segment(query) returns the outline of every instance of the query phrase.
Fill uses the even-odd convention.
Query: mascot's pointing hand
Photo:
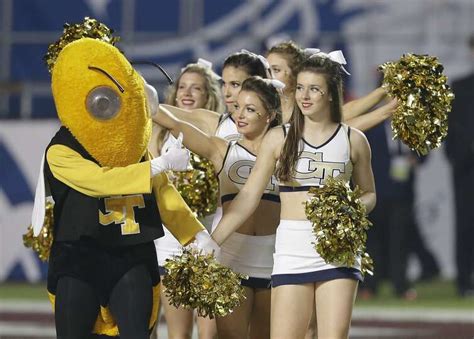
[[[180,133],[176,141],[173,141],[171,146],[160,156],[156,158],[151,161],[151,169],[152,177],[164,171],[172,170],[173,171],[184,171],[192,169],[189,162],[190,158],[190,151],[182,147],[183,134]]]

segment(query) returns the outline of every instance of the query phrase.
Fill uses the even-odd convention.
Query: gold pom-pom
[[[446,82],[447,78],[443,73],[443,67],[434,56],[410,54],[405,54],[396,62],[387,62],[378,67],[384,74],[383,86],[390,95],[398,99],[399,105],[392,119],[392,127],[394,138],[398,137],[404,143],[419,154],[425,155],[432,149],[439,147],[446,136],[448,128],[447,115],[451,110],[451,101],[455,97]]]
[[[31,248],[38,254],[39,258],[43,261],[48,261],[50,250],[53,240],[53,229],[54,225],[53,212],[54,204],[48,201],[46,204],[46,209],[44,223],[39,235],[36,238],[33,234],[33,230],[32,225],[29,226],[26,233],[23,236],[24,247]]]
[[[213,318],[217,316],[221,317],[231,313],[234,308],[240,305],[241,301],[245,299],[244,288],[240,285],[241,279],[249,279],[245,275],[233,272],[231,269],[218,263],[212,254],[202,255],[199,250],[184,248],[182,255],[173,257],[166,260],[165,266],[167,273],[162,280],[165,287],[165,293],[172,305],[176,307],[183,307],[189,309],[196,309],[199,316]]]
[[[367,219],[365,206],[360,202],[361,190],[357,187],[353,190],[350,189],[349,183],[335,178],[329,177],[323,187],[314,187],[308,192],[315,195],[305,203],[305,210],[308,220],[312,222],[313,226],[313,232],[317,240],[314,244],[316,250],[325,261],[329,263],[350,267],[354,265],[357,257],[362,256],[361,273],[367,273],[372,275],[373,269],[373,263],[369,256],[365,251],[365,245],[367,237],[367,230],[373,224]]]
[[[207,216],[215,212],[217,207],[218,196],[219,188],[218,179],[214,171],[214,167],[210,161],[191,152],[190,161],[193,170],[184,172],[172,172],[170,175],[171,180],[191,210],[200,218]]]
[[[65,23],[64,26],[63,33],[59,39],[54,43],[49,45],[48,50],[43,59],[50,73],[51,73],[57,58],[59,54],[66,45],[76,40],[83,38],[91,38],[100,40],[113,45],[121,39],[118,36],[112,37],[113,30],[109,28],[95,19],[85,17],[83,22],[78,24],[73,24]]]

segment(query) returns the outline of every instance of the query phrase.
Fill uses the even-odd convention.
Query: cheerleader
[[[241,139],[237,141],[229,141],[212,135],[206,134],[187,123],[178,119],[162,108],[154,118],[174,135],[184,133],[184,145],[194,152],[212,161],[219,179],[220,189],[220,199],[224,212],[244,184],[254,164],[262,140],[268,128],[279,125],[281,111],[278,91],[274,86],[282,87],[281,81],[267,80],[260,77],[250,77],[240,85],[241,89],[235,102],[235,110],[233,114]],[[267,180],[266,187],[260,196],[257,209],[227,240],[222,246],[219,259],[221,263],[230,267],[235,271],[248,275],[250,279],[242,281],[246,298],[240,306],[227,316],[217,318],[218,335],[222,338],[269,338],[270,322],[270,277],[273,264],[273,253],[275,241],[275,231],[279,221],[280,203],[275,178]]]
[[[189,64],[183,68],[178,79],[170,88],[165,102],[170,105],[175,105],[180,108],[189,110],[202,108],[210,111],[223,112],[223,105],[220,92],[219,76],[212,71],[212,64],[205,59],[198,59],[197,63]],[[163,290],[161,290],[160,297],[162,301],[168,332],[168,338],[191,338],[193,329],[193,311],[171,305]],[[166,259],[180,254],[182,246],[166,228],[164,228],[164,237],[155,240],[160,276],[164,276],[166,272],[164,267]],[[175,138],[169,134],[168,130],[162,128],[154,122],[152,138],[150,142],[149,149],[154,156],[158,156],[166,151],[169,146],[175,143]],[[197,316],[198,335],[200,339],[211,339],[217,336],[215,319],[211,319]],[[212,214],[199,220],[210,229],[214,215]]]
[[[266,79],[269,70],[269,66],[264,57],[245,50],[231,54],[227,57],[224,62],[221,81],[222,81],[222,96],[225,100],[225,113],[221,115],[221,110],[220,105],[214,108],[210,105],[206,105],[200,109],[198,105],[190,106],[180,105],[175,101],[172,89],[166,104],[160,106],[165,108],[180,120],[187,122],[209,135],[215,135],[229,141],[238,140],[240,136],[232,114],[235,109],[235,104],[243,82],[248,78],[252,76],[259,76]],[[158,149],[162,149],[162,144],[159,140],[164,139],[161,135],[168,132],[165,130],[158,132],[161,130],[158,124],[154,124],[154,130],[155,134],[162,133],[158,137],[154,136],[151,140],[158,140],[158,147],[154,146],[151,148]],[[214,225],[218,222],[222,214],[222,208],[218,200],[218,206],[214,215]]]
[[[308,189],[313,186],[323,186],[327,177],[339,175],[359,186],[363,192],[361,200],[369,213],[374,208],[376,199],[371,163],[370,147],[363,133],[342,123],[342,84],[341,71],[344,60],[341,52],[326,54],[316,53],[303,62],[297,76],[295,96],[296,106],[288,126],[274,128],[268,132],[262,140],[257,161],[246,183],[232,203],[227,206],[223,217],[212,235],[217,243],[221,244],[252,215],[259,206],[261,197],[274,171],[278,179],[281,203],[280,223],[277,230],[272,277],[271,338],[304,338],[313,310],[316,314],[318,338],[347,338],[358,282],[361,278],[360,261],[353,267],[341,267],[324,261],[315,250],[311,242],[316,240],[312,234],[312,226],[305,215],[304,202],[309,199]]]
[[[273,77],[285,83],[285,88],[281,95],[283,123],[287,123],[289,121],[295,105],[295,98],[296,76],[299,65],[305,60],[305,55],[317,50],[309,48],[304,50],[292,41],[284,41],[272,46],[267,53],[267,59],[268,59]],[[396,100],[393,100],[370,112],[368,112],[371,108],[386,99],[386,93],[380,86],[366,96],[357,100],[351,101],[343,106],[343,120],[347,120],[348,124],[363,131],[367,130],[377,125],[391,116],[396,107]],[[306,337],[308,339],[314,338],[316,334],[316,330],[315,315],[313,314]]]

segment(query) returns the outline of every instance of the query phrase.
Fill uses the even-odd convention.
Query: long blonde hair
[[[202,108],[219,113],[223,113],[225,108],[221,95],[220,84],[218,76],[209,68],[197,63],[192,63],[183,68],[177,80],[168,88],[165,103],[171,105],[176,105],[177,92],[181,78],[185,73],[195,73],[200,75],[204,79],[206,96],[206,100],[204,106]],[[164,129],[159,132],[156,144],[158,152],[159,154],[168,135],[169,131]]]
[[[186,73],[195,73],[200,75],[204,79],[206,95],[207,95],[206,102],[203,108],[209,110],[220,113],[224,112],[224,104],[221,97],[221,93],[219,79],[215,73],[209,68],[196,63],[193,63],[188,65],[181,71],[180,75],[173,85],[171,85],[168,89],[165,101],[165,103],[171,105],[175,105],[178,87],[182,76]]]

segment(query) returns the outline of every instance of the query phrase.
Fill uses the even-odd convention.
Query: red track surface
[[[404,338],[423,338],[470,339],[474,338],[474,323],[461,322],[457,323],[452,321],[446,322],[434,322],[383,320],[362,320],[354,319],[352,324],[351,333],[351,338],[382,338],[387,339]],[[32,312],[24,312],[0,311],[0,338],[5,339],[18,339],[41,338],[45,339],[54,338],[51,336],[29,336],[21,333],[21,329],[27,326],[42,329],[48,328],[53,330],[54,326],[54,316],[50,313]],[[7,325],[11,328],[18,328],[18,334],[1,334],[1,325]]]

